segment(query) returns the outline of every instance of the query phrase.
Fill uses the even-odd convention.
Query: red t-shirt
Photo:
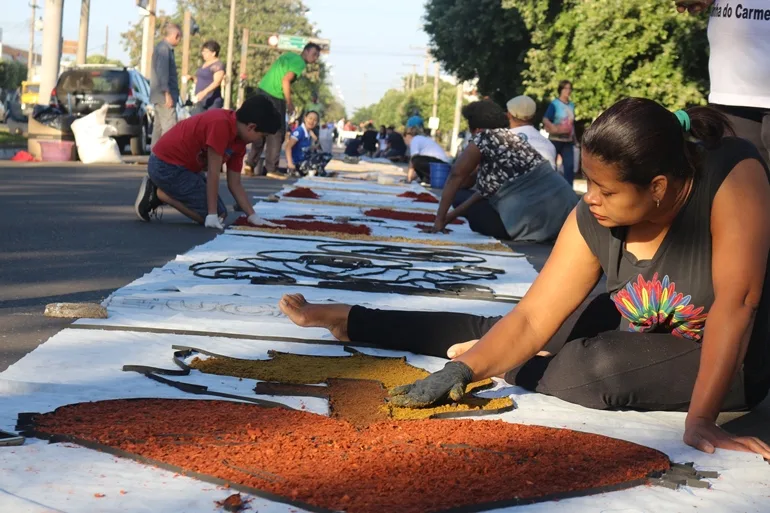
[[[246,147],[246,143],[237,137],[235,112],[228,110],[215,108],[189,118],[178,123],[157,142],[152,151],[158,158],[167,163],[180,166],[192,172],[207,171],[207,153],[209,147],[223,157],[223,161],[227,166],[228,170],[235,172],[241,172]]]

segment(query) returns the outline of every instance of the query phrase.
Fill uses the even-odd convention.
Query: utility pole
[[[32,10],[32,15],[30,23],[30,39],[28,53],[28,69],[27,80],[31,81],[34,75],[33,70],[36,63],[34,57],[35,32],[36,12],[38,5],[34,1],[29,4]]]
[[[451,143],[451,154],[456,157],[459,147],[459,139],[458,141],[461,115],[464,93],[464,88],[463,83],[458,80],[456,101]]]
[[[417,87],[417,76],[418,78],[417,69],[417,65],[415,64],[414,63],[412,67],[413,83],[413,89],[416,89]]]
[[[429,67],[430,59],[430,55],[428,50],[426,50],[426,54],[424,62],[423,81],[423,85],[426,85],[428,82]]]
[[[147,8],[148,14],[143,21],[143,27],[142,50],[140,66],[141,72],[145,77],[150,78],[151,74],[152,56],[154,49],[154,42],[156,22],[156,14],[157,0],[149,0]]]
[[[105,31],[105,36],[104,55],[105,59],[108,59],[109,39],[109,26],[106,26]]]
[[[81,0],[81,7],[78,46],[77,50],[76,61],[77,65],[82,65],[86,63],[87,53],[90,3],[90,0]]]
[[[182,103],[186,102],[188,94],[188,87],[189,63],[190,43],[191,21],[191,14],[189,10],[184,11],[182,34],[182,52],[181,75],[181,99]]]
[[[63,6],[64,0],[45,0],[42,58],[40,77],[40,83],[38,99],[38,104],[47,105],[49,101],[51,92],[55,86],[59,75],[59,67],[61,55],[63,10]]]
[[[226,83],[225,88],[224,109],[229,109],[231,105],[233,60],[234,46],[235,15],[236,7],[236,0],[231,0],[230,5],[229,33],[228,36],[228,54],[227,58],[225,79]]]
[[[240,59],[239,73],[238,82],[239,86],[238,87],[237,106],[239,107],[244,103],[245,89],[244,91],[246,73],[247,59],[249,40],[249,30],[244,27],[242,35],[242,43]]]
[[[435,62],[434,67],[434,79],[433,102],[432,117],[436,118],[438,114],[439,85],[440,65],[438,62]],[[431,135],[435,135],[436,130],[435,129],[431,131]]]

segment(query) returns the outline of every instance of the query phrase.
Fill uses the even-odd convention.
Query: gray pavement
[[[133,205],[139,183],[147,168],[140,165],[129,165],[98,167],[69,163],[59,165],[0,162],[0,371],[5,369],[72,321],[46,318],[42,314],[46,303],[66,301],[100,301],[112,292],[193,247],[211,240],[217,233],[196,225],[167,207],[160,223],[143,223],[135,217]],[[285,182],[269,179],[243,177],[249,195],[263,196],[280,189]],[[221,193],[226,205],[234,205],[233,201],[223,182]]]

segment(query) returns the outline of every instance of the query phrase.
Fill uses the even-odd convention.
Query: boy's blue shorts
[[[150,157],[148,165],[148,174],[153,183],[170,197],[178,201],[204,218],[208,215],[207,196],[207,185],[205,173],[194,173],[181,166],[164,162],[153,154]],[[220,218],[228,213],[223,200],[218,196],[217,208]]]

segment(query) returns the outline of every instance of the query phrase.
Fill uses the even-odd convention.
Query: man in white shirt
[[[532,98],[523,95],[513,98],[507,102],[508,115],[511,129],[519,136],[526,141],[548,161],[555,170],[556,168],[556,149],[552,142],[545,137],[533,126],[533,122],[536,111],[536,103]]]
[[[407,182],[411,182],[418,176],[422,182],[430,182],[430,163],[450,164],[451,160],[442,147],[430,137],[424,135],[421,127],[411,127],[407,129],[405,136],[405,142],[409,145],[411,158],[407,178]]]
[[[770,0],[746,0],[736,3],[725,0],[675,0],[676,7],[681,12],[689,11],[693,14],[709,13],[708,37],[710,48],[709,66],[710,82],[709,104],[719,110],[729,118],[737,136],[751,141],[761,153],[766,163],[770,166]]]

